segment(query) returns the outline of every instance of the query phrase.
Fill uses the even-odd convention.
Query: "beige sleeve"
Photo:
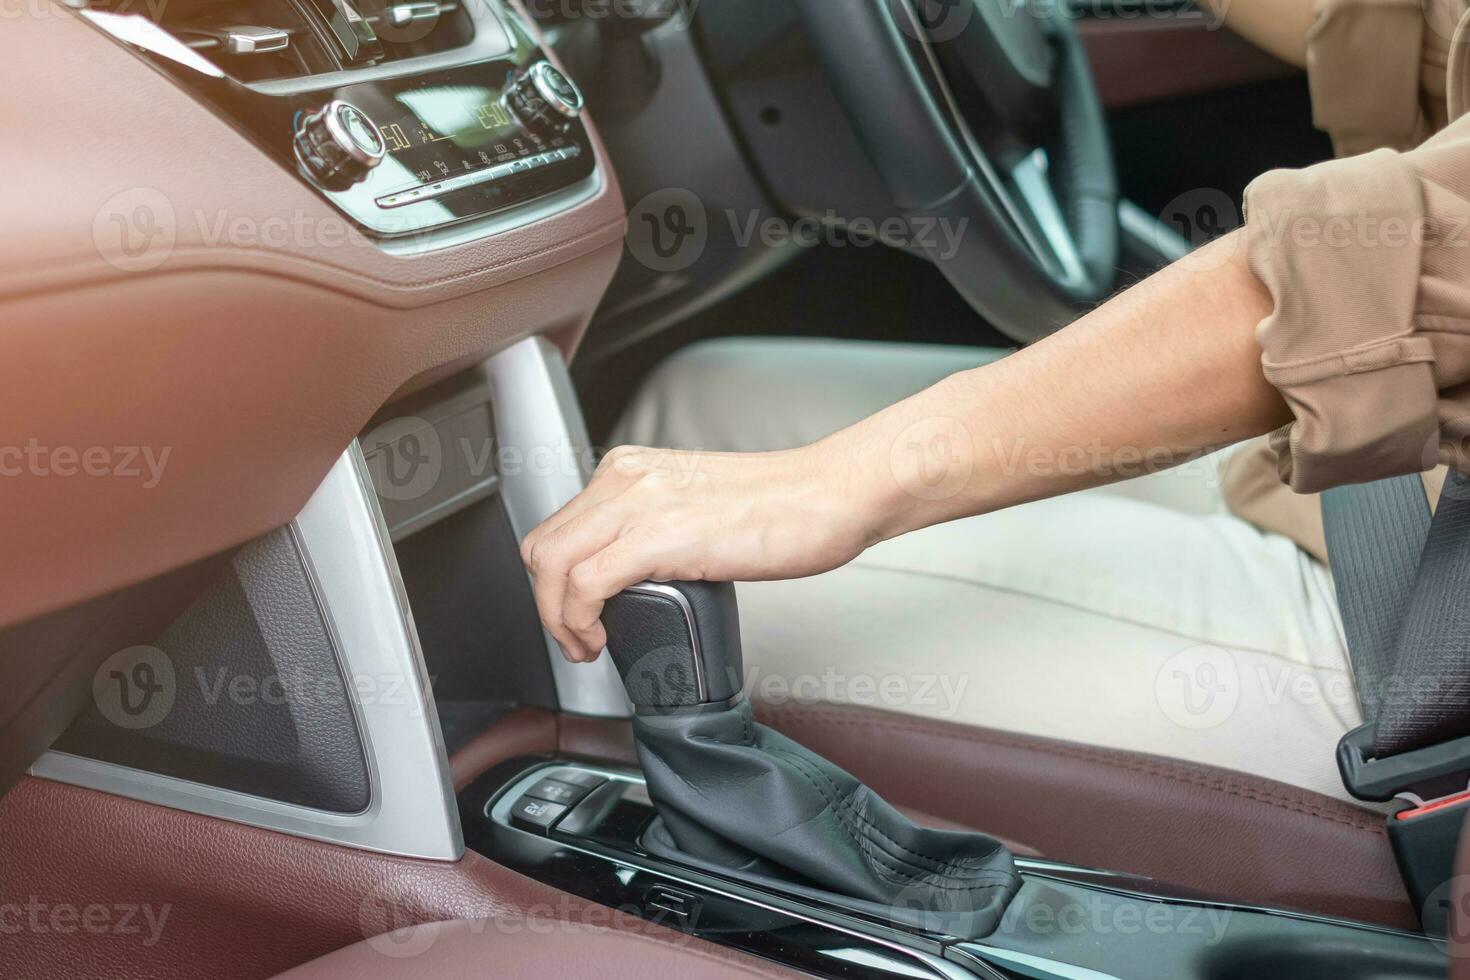
[[[1385,147],[1403,150],[1419,144],[1433,129],[1422,107],[1421,92],[1424,73],[1425,6],[1423,0],[1320,0],[1307,40],[1306,62],[1315,126],[1331,135],[1337,156],[1347,156]]]
[[[1282,392],[1296,420],[1272,437],[1282,479],[1300,493],[1428,469],[1441,461],[1465,468],[1465,440],[1470,434],[1470,210],[1470,117],[1465,117],[1408,154],[1382,150],[1297,171],[1272,171],[1246,189],[1246,238],[1251,269],[1274,296],[1275,309],[1258,327],[1265,377]]]

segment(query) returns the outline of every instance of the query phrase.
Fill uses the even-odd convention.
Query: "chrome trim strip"
[[[493,356],[482,365],[490,387],[497,444],[502,452],[516,450],[522,463],[516,472],[501,468],[499,493],[518,542],[582,490],[591,471],[591,443],[561,351],[543,337],[528,337]],[[610,656],[604,655],[591,663],[574,664],[566,660],[552,635],[542,630],[560,707],[564,711],[603,717],[626,718],[632,713],[620,678]]]
[[[31,767],[30,774],[148,802],[318,840],[402,856],[451,861],[461,858],[464,848],[447,757],[418,640],[395,559],[359,446],[355,441],[338,460],[291,526],[316,589],[323,617],[334,638],[349,691],[358,692],[364,679],[375,681],[374,692],[396,684],[395,697],[353,698],[369,772],[371,795],[368,807],[357,815],[322,811],[49,750]]]
[[[440,226],[428,231],[413,230],[399,237],[378,239],[375,243],[380,250],[388,254],[401,256],[422,254],[445,248],[458,246],[515,230],[556,216],[592,200],[604,191],[606,184],[600,166],[585,180],[553,193],[497,213]]]
[[[554,149],[547,152],[492,166],[426,185],[420,185],[376,198],[374,203],[380,208],[390,209],[440,197],[479,184],[496,180],[581,156],[581,147],[574,144],[569,147]]]
[[[672,599],[678,606],[684,618],[689,634],[693,658],[693,665],[698,699],[700,703],[708,702],[709,697],[698,631],[693,611],[686,596],[679,590],[665,584],[648,581],[627,587],[626,591],[635,592]]]

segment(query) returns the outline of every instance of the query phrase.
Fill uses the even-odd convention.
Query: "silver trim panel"
[[[502,468],[499,492],[517,541],[579,493],[590,475],[591,455],[590,440],[561,351],[543,337],[530,337],[510,346],[484,363],[490,386],[497,441],[502,452],[514,450],[521,463],[514,472]],[[543,632],[561,710],[602,717],[629,718],[632,710],[611,657],[605,654],[592,663],[574,664],[566,660],[550,633]]]
[[[43,754],[30,769],[31,774],[156,804],[318,840],[397,855],[451,861],[461,858],[464,847],[447,759],[430,686],[397,565],[358,444],[354,442],[338,460],[291,526],[317,590],[323,615],[335,639],[349,691],[358,692],[365,681],[372,681],[374,696],[353,698],[369,771],[371,790],[369,807],[357,815],[326,812],[54,751]]]

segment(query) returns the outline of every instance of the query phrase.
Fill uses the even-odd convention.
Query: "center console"
[[[850,907],[815,899],[802,889],[754,885],[744,876],[669,860],[647,849],[644,833],[656,817],[644,780],[636,769],[571,759],[522,757],[491,769],[458,795],[466,846],[544,883],[637,916],[825,978],[1043,978],[1047,980],[1100,980],[1111,977],[1200,978],[1234,977],[1441,978],[1446,965],[1443,949],[1421,935],[1185,894],[1144,878],[1019,857],[1014,861],[1022,882],[993,931],[977,938],[961,938],[913,927],[901,901],[889,915],[857,913]]]
[[[1445,969],[1444,951],[1422,935],[1181,892],[1143,878],[1014,856],[1004,842],[976,831],[922,827],[850,773],[756,720],[742,692],[743,667],[735,592],[730,584],[673,582],[639,584],[610,599],[603,611],[609,652],[635,711],[632,723],[638,769],[560,756],[510,759],[481,776],[457,796],[467,847],[557,888],[817,976],[844,977],[1216,978],[1221,977],[1440,977]]]

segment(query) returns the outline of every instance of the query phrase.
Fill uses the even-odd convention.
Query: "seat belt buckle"
[[[1344,785],[1355,798],[1376,802],[1396,800],[1399,804],[1387,817],[1387,832],[1400,872],[1427,935],[1447,936],[1453,909],[1450,888],[1462,828],[1470,814],[1470,736],[1382,758],[1372,758],[1375,730],[1370,722],[1345,734],[1338,744],[1337,761]],[[1470,930],[1470,923],[1455,923],[1457,935]]]

